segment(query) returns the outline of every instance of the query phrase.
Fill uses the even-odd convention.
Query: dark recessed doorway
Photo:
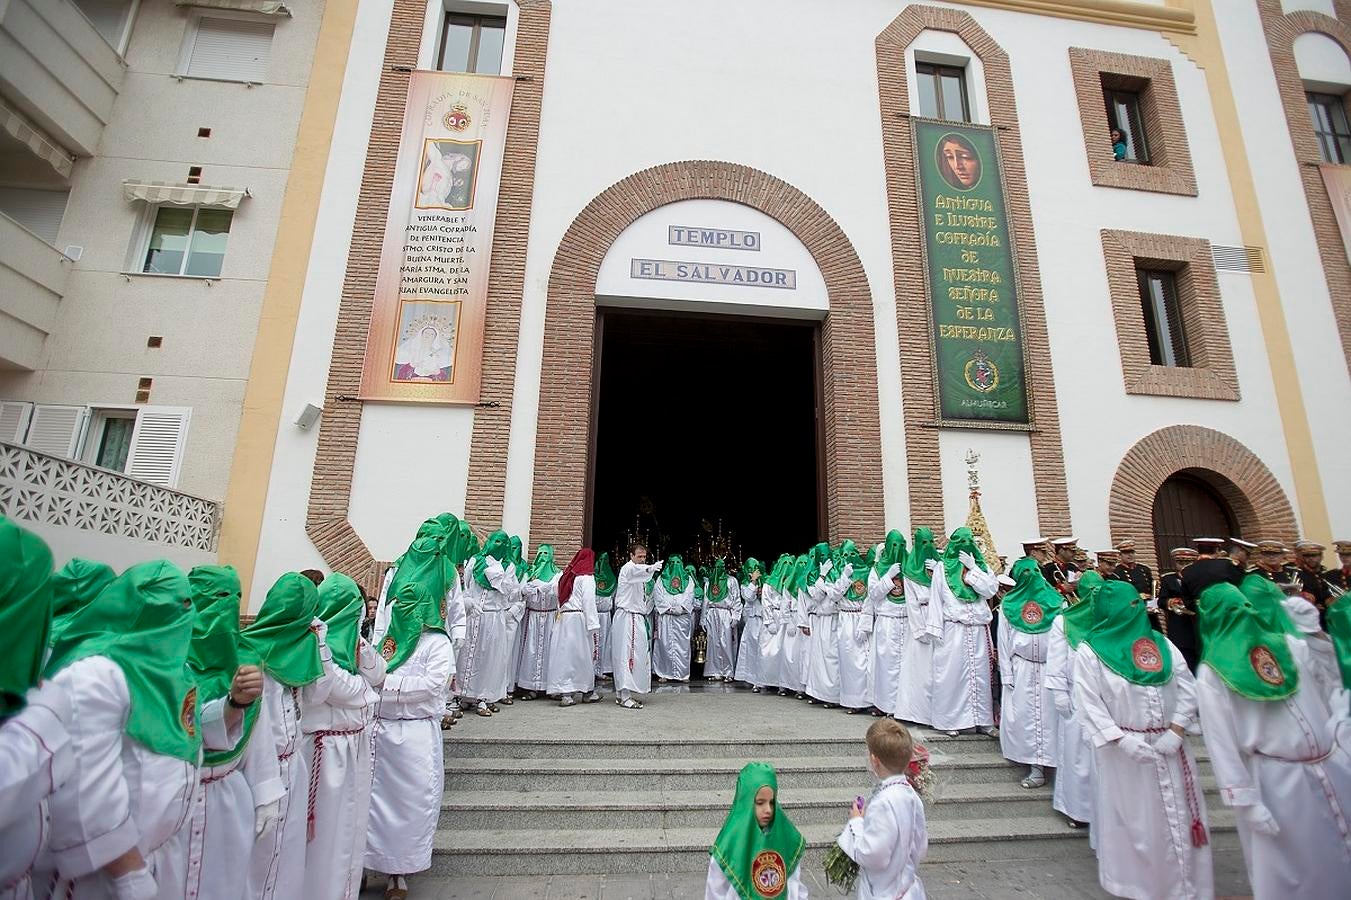
[[[1198,470],[1184,470],[1174,474],[1164,481],[1155,497],[1152,513],[1157,558],[1162,569],[1171,567],[1169,554],[1173,548],[1188,546],[1198,537],[1242,537],[1235,515],[1227,502]]]
[[[729,556],[773,561],[780,552],[802,552],[824,534],[821,469],[819,328],[818,323],[730,316],[643,312],[602,308],[597,308],[597,369],[587,530],[593,548],[616,552],[636,527],[662,557],[674,552],[706,558],[717,535],[730,536]]]

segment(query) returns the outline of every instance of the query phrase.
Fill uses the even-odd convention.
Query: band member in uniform
[[[1351,541],[1339,540],[1333,542],[1333,548],[1339,559],[1339,567],[1324,572],[1323,577],[1325,581],[1332,589],[1331,593],[1339,597],[1344,592],[1351,589]]]
[[[1022,544],[1023,556],[1035,559],[1039,565],[1044,566],[1052,560],[1048,538],[1038,537],[1033,540]]]
[[[1197,561],[1199,553],[1190,547],[1178,547],[1170,553],[1175,570],[1160,577],[1158,605],[1163,612],[1165,635],[1178,647],[1189,667],[1193,670],[1199,661],[1200,651],[1196,615],[1195,599],[1186,600],[1183,582],[1183,574],[1188,566]]]
[[[1319,610],[1320,620],[1325,614],[1326,609],[1331,597],[1331,593],[1325,580],[1322,560],[1325,549],[1324,545],[1308,540],[1301,540],[1294,545],[1296,574],[1302,585],[1301,593]]]
[[[1228,542],[1227,552],[1229,558],[1245,573],[1251,569],[1252,565],[1251,554],[1257,545],[1235,537],[1229,537]]]
[[[1149,567],[1136,562],[1136,541],[1127,539],[1118,543],[1116,547],[1120,554],[1120,563],[1117,567],[1117,572],[1125,580],[1130,582],[1136,589],[1142,600],[1151,600],[1154,596],[1154,576]]]
[[[1219,547],[1225,542],[1218,538],[1199,538],[1194,541],[1199,554],[1197,560],[1187,567],[1182,576],[1182,594],[1190,609],[1194,609],[1200,595],[1206,588],[1219,583],[1229,583],[1235,586],[1240,585],[1245,574],[1244,568],[1234,563],[1230,558],[1219,555]]]
[[[1274,582],[1288,597],[1301,593],[1302,585],[1294,570],[1284,565],[1285,558],[1289,551],[1281,542],[1272,540],[1262,540],[1256,545],[1257,560],[1253,573]]]
[[[1095,569],[1104,580],[1116,580],[1130,583],[1130,579],[1124,576],[1120,570],[1121,555],[1118,551],[1109,549],[1096,552]]]
[[[1078,550],[1076,537],[1066,537],[1051,541],[1054,551],[1054,558],[1042,566],[1043,577],[1064,596],[1071,597],[1075,594],[1074,584],[1078,579],[1080,572],[1073,561]]]

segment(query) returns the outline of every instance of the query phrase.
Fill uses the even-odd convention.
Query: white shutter
[[[75,458],[87,411],[86,407],[36,404],[33,409],[25,445],[37,451],[67,458]]]
[[[68,200],[69,192],[6,187],[0,189],[0,210],[30,231],[48,243],[55,245]]]
[[[202,16],[199,20],[186,74],[194,77],[261,83],[266,80],[275,23],[239,19]]]
[[[15,401],[0,401],[0,441],[17,444],[21,442],[25,436],[33,408],[32,403]]]
[[[191,408],[163,407],[146,407],[139,411],[131,440],[125,473],[128,477],[167,487],[173,487],[177,484]]]

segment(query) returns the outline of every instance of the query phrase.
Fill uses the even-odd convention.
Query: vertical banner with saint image
[[[995,130],[989,127],[912,118],[919,193],[919,216],[924,234],[925,262],[933,328],[932,336],[939,424],[1015,428],[1028,426],[1032,419],[1027,392],[1015,250],[1006,209]]]
[[[514,78],[417,70],[411,74],[364,359],[360,397],[369,400],[472,404],[479,400],[488,277],[498,195]]]

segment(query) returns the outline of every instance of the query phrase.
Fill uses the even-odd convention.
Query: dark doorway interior
[[[592,481],[588,525],[593,548],[615,552],[636,525],[661,555],[705,550],[719,531],[731,534],[730,555],[772,560],[782,551],[804,552],[821,532],[818,416],[819,329],[815,323],[708,315],[639,312],[598,309],[597,342],[598,369]]]
[[[1171,568],[1169,553],[1174,548],[1191,545],[1191,541],[1199,537],[1241,537],[1236,519],[1228,504],[1215,488],[1198,474],[1184,470],[1171,476],[1161,485],[1153,504],[1153,521],[1157,558],[1163,571]]]

